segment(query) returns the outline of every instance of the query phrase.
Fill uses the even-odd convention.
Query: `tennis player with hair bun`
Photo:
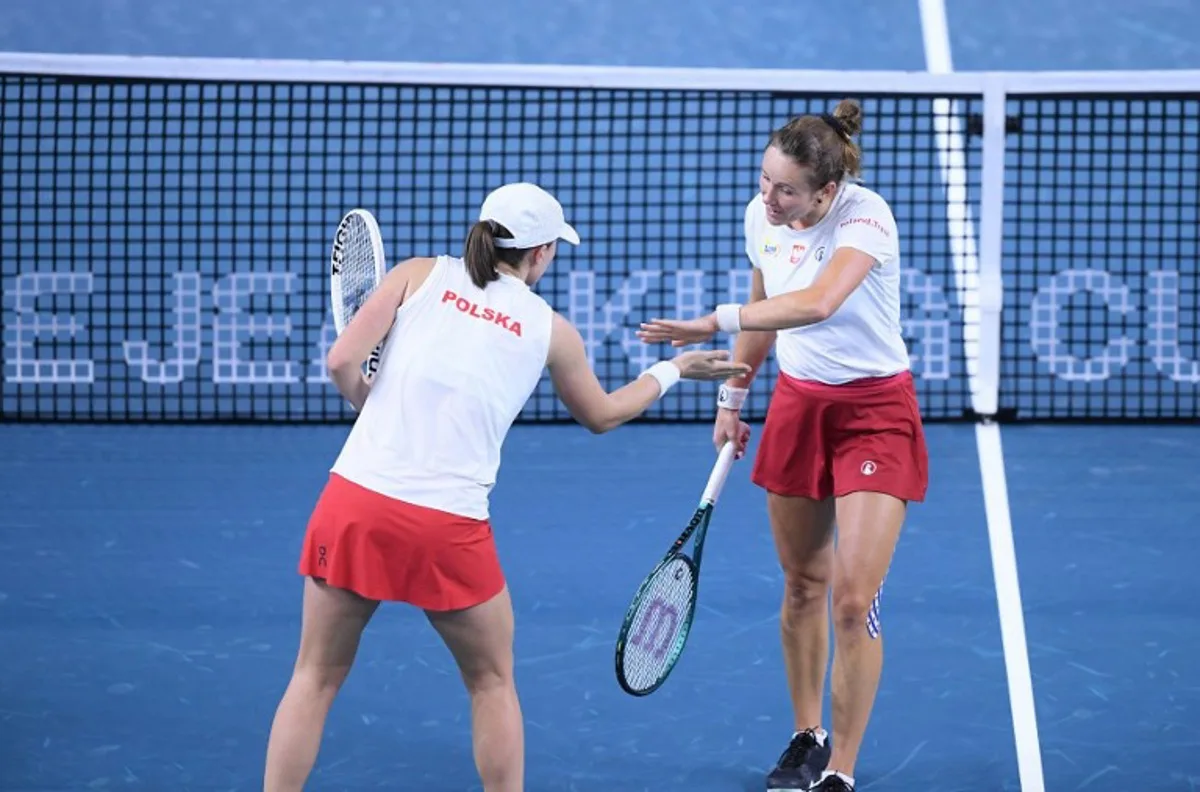
[[[351,667],[363,631],[381,601],[400,601],[422,609],[455,658],[470,697],[475,764],[486,792],[517,792],[523,789],[524,761],[523,723],[513,676],[514,611],[489,522],[489,502],[506,434],[547,367],[557,393],[574,418],[595,433],[609,431],[642,414],[680,379],[721,380],[750,373],[749,365],[729,363],[727,352],[693,351],[654,364],[633,381],[609,394],[593,374],[579,331],[531,289],[555,258],[558,240],[580,244],[555,197],[533,184],[512,182],[489,193],[467,238],[463,257],[412,258],[394,267],[337,339],[327,358],[331,379],[359,413],[309,520],[298,569],[304,581],[301,638],[292,676],[275,715],[267,749],[264,789],[268,792],[302,789],[315,763],[328,712]],[[363,379],[361,365],[386,335],[379,368],[370,385]]]
[[[767,789],[853,792],[855,767],[883,667],[878,599],[910,502],[924,500],[927,487],[927,450],[907,352],[900,325],[900,258],[897,225],[884,198],[857,183],[862,155],[854,140],[863,125],[859,104],[844,99],[831,114],[795,117],[772,134],[761,159],[760,192],[747,205],[744,217],[745,251],[754,269],[750,302],[719,305],[713,314],[694,320],[651,320],[638,331],[643,341],[681,346],[705,341],[719,331],[737,334],[733,359],[750,364],[752,373],[730,379],[720,389],[713,440],[719,448],[728,440],[746,447],[739,412],[757,371],[774,343],[780,371],[769,405],[751,479],[766,491],[769,518],[785,583],[781,616],[783,655],[795,720],[795,731],[767,779]],[[829,650],[828,597],[833,594],[832,735],[820,723]]]

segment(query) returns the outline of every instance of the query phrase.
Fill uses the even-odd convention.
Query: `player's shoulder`
[[[553,327],[554,317],[559,314],[546,298],[531,288],[526,290],[527,298],[533,305],[537,306],[537,310],[550,317],[551,327]]]
[[[430,257],[413,257],[399,262],[389,269],[384,279],[383,287],[394,293],[397,299],[401,302],[417,293],[420,289],[429,279],[431,273],[438,260]]]
[[[891,208],[889,202],[878,192],[862,184],[851,182],[844,187],[845,194],[842,206],[843,211],[879,211],[891,215]]]
[[[413,257],[404,260],[393,266],[389,273],[396,272],[411,275],[418,275],[427,276],[429,273],[440,260],[440,258],[430,257]]]
[[[551,315],[552,331],[562,334],[571,335],[580,335],[578,330],[568,317],[559,311],[551,308]]]
[[[879,193],[861,184],[851,183],[843,188],[845,192],[837,210],[837,218],[839,227],[855,222],[873,221],[892,229],[896,227],[895,217],[888,201]]]
[[[586,349],[582,335],[571,320],[557,310],[551,309],[550,341],[547,362],[551,367],[572,362],[577,362],[581,355],[586,361]]]

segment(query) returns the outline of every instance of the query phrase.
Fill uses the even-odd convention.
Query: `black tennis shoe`
[[[829,762],[831,751],[830,740],[828,734],[822,739],[811,729],[794,734],[788,746],[780,756],[775,767],[767,776],[766,787],[770,792],[807,792],[820,777]]]

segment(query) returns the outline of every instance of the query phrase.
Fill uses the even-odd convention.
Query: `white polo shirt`
[[[767,298],[809,287],[841,247],[851,247],[870,255],[876,263],[860,286],[854,290],[833,316],[816,324],[778,331],[775,354],[781,371],[792,377],[836,385],[863,378],[886,376],[910,369],[910,361],[900,324],[900,255],[896,221],[884,198],[859,184],[847,183],[841,187],[830,210],[818,224],[802,231],[768,223],[760,194],[748,203],[744,216],[745,250],[753,266],[761,270]]]

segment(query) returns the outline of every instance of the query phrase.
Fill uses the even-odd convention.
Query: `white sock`
[[[823,772],[817,782],[818,785],[826,779],[832,776],[836,775],[847,784],[853,788],[854,786],[854,778],[843,773],[828,770]]]
[[[812,730],[819,746],[825,746],[828,735],[827,731],[820,727],[818,727]],[[793,735],[793,738],[797,737],[801,732],[796,731]]]

